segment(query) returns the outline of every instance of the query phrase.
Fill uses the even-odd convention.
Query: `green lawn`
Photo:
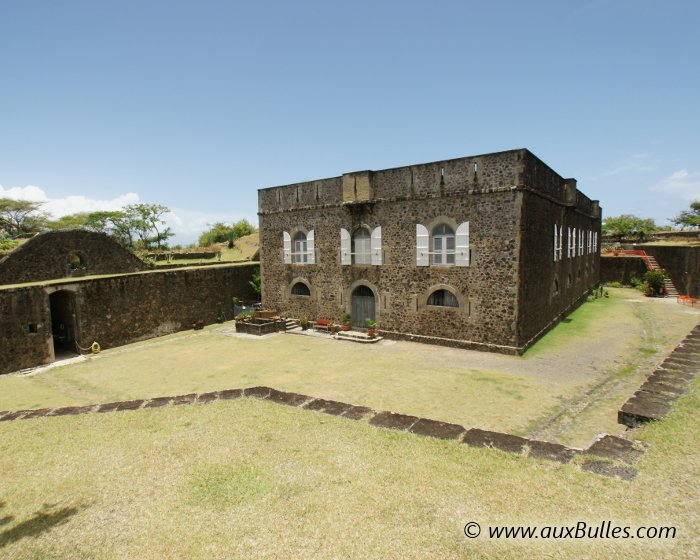
[[[250,399],[200,405],[0,423],[0,557],[11,559],[82,559],[379,558],[383,559],[522,558],[594,558],[621,559],[696,558],[700,555],[698,453],[700,390],[696,383],[695,391],[681,400],[669,419],[636,434],[651,446],[639,464],[640,476],[630,483],[578,471],[575,467],[513,456],[504,453],[375,428],[363,423]],[[581,520],[595,526],[606,520],[620,526],[676,526],[675,540],[498,540],[487,537],[489,524],[574,525]],[[471,520],[482,524],[482,536],[467,540],[462,527]]]
[[[540,341],[524,358],[411,343],[387,341],[369,346],[321,338],[282,334],[262,339],[232,335],[233,324],[217,325],[195,333],[191,331],[106,351],[80,364],[59,367],[33,376],[0,376],[0,409],[21,409],[95,403],[260,385],[389,410],[482,428],[516,433],[583,447],[601,430],[617,434],[616,412],[620,405],[697,321],[698,313],[688,314],[687,308],[642,301],[630,290],[615,290],[611,298],[587,303]],[[611,340],[605,329],[617,332],[617,340]],[[648,325],[664,325],[656,335]]]
[[[0,422],[0,559],[80,559],[379,558],[383,559],[530,558],[697,558],[700,554],[700,454],[698,450],[700,385],[696,380],[692,392],[678,400],[670,417],[633,434],[648,445],[635,481],[625,482],[583,472],[577,468],[373,427],[368,424],[251,399],[123,412]],[[479,427],[536,435],[545,439],[586,444],[598,431],[619,432],[614,413],[645,376],[698,320],[698,312],[666,302],[646,300],[624,288],[579,309],[522,358],[399,342],[367,346],[289,334],[260,339],[234,335],[229,323],[109,350],[84,362],[24,376],[0,376],[0,410],[94,403],[264,384],[278,388]],[[607,520],[618,526],[675,526],[675,540],[501,540],[488,538],[488,525],[574,525],[581,520],[595,526]],[[462,529],[470,520],[482,524],[482,536],[467,540]]]

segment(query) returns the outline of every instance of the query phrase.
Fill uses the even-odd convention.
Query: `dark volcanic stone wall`
[[[228,320],[233,318],[232,297],[248,300],[257,298],[248,283],[257,267],[256,263],[240,265],[227,265],[142,273],[94,279],[86,279],[40,285],[0,289],[0,374],[50,362],[53,358],[49,296],[53,291],[66,290],[75,292],[75,311],[76,337],[79,344],[87,349],[95,340],[105,349],[190,328],[193,321],[202,320],[206,324],[215,323],[221,305]],[[30,325],[36,325],[36,333],[30,332]]]
[[[647,270],[646,264],[642,258],[633,256],[613,256],[607,255],[600,258],[601,274],[601,283],[618,282],[625,285],[630,285],[630,279],[634,277],[640,278]]]
[[[27,287],[0,291],[0,374],[38,365],[52,361],[51,328],[51,322],[49,312],[48,296],[41,287]],[[30,325],[35,326],[37,332],[30,332]]]
[[[135,272],[148,269],[144,262],[105,234],[79,230],[46,232],[37,235],[27,241],[0,261],[0,284],[15,284],[70,277],[71,273],[69,259],[72,254],[78,254],[86,266],[81,275],[100,275]]]
[[[526,150],[510,151],[373,172],[360,172],[323,180],[259,190],[263,304],[293,316],[325,317],[338,321],[344,311],[351,312],[351,293],[358,284],[368,285],[376,295],[376,315],[383,334],[447,344],[509,352],[521,352],[523,346],[579,299],[589,284],[598,282],[597,256],[580,257],[580,263],[561,263],[556,271],[553,261],[553,223],[564,218],[578,227],[589,227],[591,220],[585,213],[599,213],[598,205],[577,192],[574,180],[564,180]],[[424,224],[429,230],[442,221],[455,224],[469,220],[471,260],[469,267],[416,266],[416,223]],[[361,224],[371,229],[381,225],[384,262],[381,266],[340,265],[340,227],[351,232]],[[314,229],[315,235],[316,265],[283,264],[283,232]],[[439,287],[449,287],[459,296],[460,308],[443,308],[426,305],[429,294]],[[582,274],[560,297],[552,298],[551,289],[554,274],[568,275],[569,269]],[[290,295],[290,287],[299,280],[310,286],[311,296]],[[366,196],[349,201],[347,187],[352,181]]]
[[[526,349],[564,316],[585,300],[588,289],[600,283],[601,210],[597,201],[592,201],[577,189],[575,179],[564,179],[528,151],[524,156],[520,183],[523,194],[519,226],[520,238],[519,279],[518,336],[520,348]],[[569,227],[585,233],[583,255],[578,254],[578,239],[574,256],[567,256],[568,232]],[[561,259],[554,260],[554,224],[563,226],[564,238],[561,244]],[[598,251],[588,251],[588,231],[598,232]]]
[[[515,233],[514,192],[508,191],[484,195],[466,195],[456,198],[434,198],[310,209],[260,216],[263,293],[263,303],[293,316],[326,317],[337,321],[345,311],[350,311],[352,289],[360,282],[365,282],[378,294],[377,317],[381,330],[507,346],[515,345],[512,317],[516,294],[515,281]],[[470,220],[472,263],[469,267],[440,266],[418,267],[415,263],[416,223],[428,224],[441,216],[449,217],[458,223]],[[362,223],[373,228],[381,224],[385,264],[378,266],[340,265],[340,228],[351,230]],[[282,231],[291,231],[298,227],[315,230],[317,256],[316,265],[284,264],[282,256]],[[426,307],[430,287],[448,285],[464,297],[464,304],[461,310]],[[290,286],[300,278],[311,286],[311,297],[290,295]]]

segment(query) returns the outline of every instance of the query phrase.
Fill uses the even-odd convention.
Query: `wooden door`
[[[353,291],[352,298],[352,326],[366,328],[366,320],[369,319],[375,320],[375,297],[373,291],[366,286],[359,286]]]

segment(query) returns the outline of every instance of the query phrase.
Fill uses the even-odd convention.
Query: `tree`
[[[615,237],[621,240],[630,239],[635,239],[644,240],[659,229],[651,218],[642,218],[629,214],[613,217],[608,217],[603,220],[602,229],[602,235],[609,237]]]
[[[0,198],[0,229],[4,230],[7,236],[14,238],[20,236],[36,233],[44,229],[48,220],[48,216],[45,212],[41,212],[42,202],[35,202],[23,200],[17,200],[5,198]]]
[[[166,226],[166,222],[162,218],[163,215],[169,213],[170,209],[166,206],[157,204],[146,204],[141,203],[129,205],[124,207],[124,212],[129,230],[135,233],[138,237],[143,248],[149,250],[153,248],[154,242],[157,250],[164,249],[166,240],[174,235],[170,228]]]
[[[229,226],[223,222],[218,222],[212,225],[208,224],[209,228],[199,238],[199,244],[204,247],[209,246],[215,243],[228,243],[232,246],[236,239],[254,233],[257,229],[245,218],[233,223]]]
[[[681,211],[678,215],[671,219],[674,225],[681,227],[681,229],[690,228],[696,228],[700,227],[700,201],[693,201],[690,205],[690,210]]]
[[[63,230],[86,229],[86,221],[89,215],[88,213],[82,212],[63,216],[57,219],[48,221],[47,227],[52,230]]]

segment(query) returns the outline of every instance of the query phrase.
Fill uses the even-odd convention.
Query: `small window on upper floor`
[[[440,289],[435,291],[429,296],[427,301],[427,305],[431,306],[448,307],[459,307],[459,304],[457,298],[453,293],[448,290]]]
[[[441,224],[434,229],[432,233],[432,263],[436,265],[455,265],[455,236],[454,231],[446,224]]]
[[[354,234],[352,240],[352,260],[353,264],[366,265],[371,265],[371,235],[368,229],[364,228],[359,228]]]
[[[308,250],[307,237],[305,233],[301,232],[297,232],[294,238],[293,243],[293,253],[292,251],[293,262],[297,264],[304,264],[308,262]]]

